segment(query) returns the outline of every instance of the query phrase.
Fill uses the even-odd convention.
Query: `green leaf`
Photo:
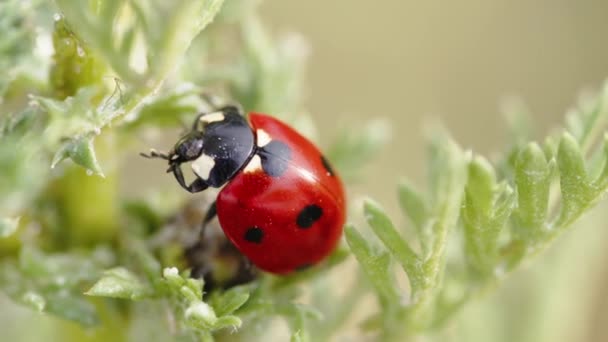
[[[566,116],[566,126],[569,133],[585,151],[590,146],[596,131],[602,127],[608,113],[608,83],[605,83],[601,91],[597,96],[591,97],[582,97],[580,98],[578,107],[570,111]]]
[[[231,315],[229,315],[225,316],[219,317],[213,326],[213,331],[223,329],[230,328],[234,330],[240,328],[242,324],[242,320],[239,317]]]
[[[353,226],[347,225],[345,229],[345,236],[348,244],[364,272],[380,298],[383,305],[392,305],[400,303],[400,295],[396,287],[391,266],[391,257],[388,252],[372,246],[369,241],[362,236]]]
[[[246,303],[250,296],[249,291],[247,287],[234,287],[223,293],[212,297],[209,301],[218,316],[223,316],[231,314]]]
[[[98,277],[100,268],[104,266],[111,261],[110,258],[95,259],[93,252],[87,254],[83,253],[69,253],[46,254],[28,245],[22,247],[19,256],[18,265],[22,276],[26,277],[30,277],[35,280],[35,284],[45,288],[49,286],[53,289],[57,289],[58,286],[64,288],[77,288],[84,282],[94,280]]]
[[[55,27],[53,31],[53,64],[49,74],[50,81],[56,97],[63,99],[69,96],[73,96],[79,88],[101,82],[101,79],[106,71],[106,66],[92,53],[88,47],[79,40],[68,26],[63,17],[57,16],[55,22]]]
[[[327,157],[344,178],[349,179],[356,179],[362,167],[369,163],[383,146],[389,141],[391,133],[389,124],[384,120],[375,120],[368,123],[358,130],[352,130],[344,131],[340,137],[331,145],[327,152]]]
[[[493,209],[496,183],[496,177],[492,165],[484,158],[480,156],[476,156],[469,164],[468,173],[468,180],[465,191],[465,194],[469,200],[468,202],[472,202],[475,206],[473,211],[466,211],[477,213],[481,216],[490,217]],[[484,218],[475,218],[479,220]]]
[[[118,100],[114,99],[110,96],[106,98],[103,105],[99,106],[96,99],[103,91],[99,86],[91,86],[83,88],[79,88],[76,94],[60,101],[55,99],[39,96],[31,96],[34,108],[39,108],[48,114],[44,129],[44,133],[40,132],[39,140],[43,142],[43,148],[52,151],[59,151],[55,156],[55,164],[65,158],[74,156],[75,160],[80,162],[94,170],[94,155],[89,150],[90,139],[99,134],[104,126],[108,124],[118,108],[115,106]]]
[[[145,87],[154,84],[158,85],[178,64],[194,38],[211,22],[221,7],[223,0],[177,0],[170,3],[163,1],[98,1],[94,7],[87,2],[82,2],[77,5],[68,0],[56,0],[57,4],[71,26],[76,29],[79,36],[97,53],[104,58],[122,80]],[[135,68],[130,62],[137,50],[145,52],[145,58]],[[138,33],[144,46],[139,49],[134,48],[137,40],[132,37]],[[125,6],[131,11],[123,11]],[[117,29],[119,23],[121,30]]]
[[[98,268],[102,267],[106,264],[93,255],[79,254],[44,254],[28,246],[24,246],[20,253],[18,261],[4,261],[0,268],[0,284],[4,293],[17,302],[22,303],[35,310],[47,313],[76,322],[85,326],[92,326],[98,324],[99,320],[95,306],[83,297],[81,291],[83,284],[92,280],[97,273]]]
[[[431,140],[430,162],[428,167],[430,174],[429,178],[431,195],[428,202],[430,225],[429,233],[420,237],[422,241],[422,246],[428,246],[421,257],[424,261],[422,275],[423,282],[417,292],[412,294],[412,303],[405,312],[405,320],[410,329],[422,331],[429,325],[433,315],[437,296],[440,292],[441,281],[446,261],[445,256],[450,232],[455,228],[458,221],[468,174],[466,165],[470,156],[462,152],[458,145],[440,130]],[[399,330],[395,327],[395,323],[389,320],[385,322],[387,333],[391,334]],[[395,319],[394,315],[391,319]]]
[[[276,291],[279,292],[287,290],[288,291],[292,289],[294,285],[301,283],[306,283],[319,276],[319,274],[328,270],[340,264],[350,256],[350,252],[347,246],[343,244],[339,244],[336,248],[325,260],[325,261],[319,264],[301,271],[295,272],[289,275],[274,278],[272,286],[272,291]]]
[[[517,196],[518,204],[514,216],[515,224],[514,231],[521,239],[531,241],[538,240],[546,230],[546,223],[548,212],[548,208],[550,189],[554,165],[553,161],[547,162],[545,155],[539,145],[535,143],[530,143],[520,152],[515,164],[515,182],[518,198]]]
[[[142,269],[143,273],[151,283],[158,281],[159,276],[161,273],[162,268],[159,262],[152,253],[148,250],[146,246],[141,240],[134,239],[130,239],[125,243],[130,247],[129,251],[132,252],[132,256],[135,260],[138,266]]]
[[[0,36],[0,70],[3,74],[0,78],[0,103],[4,102],[3,100],[5,93],[7,97],[11,96],[10,91],[11,85],[17,81],[20,77],[27,78],[37,78],[39,74],[44,74],[48,62],[31,52],[35,51],[36,43],[36,38],[40,36],[39,27],[32,24],[36,22],[36,15],[39,11],[40,1],[4,0],[0,2]]]
[[[482,157],[475,157],[469,165],[469,171],[468,180],[465,192],[465,199],[462,211],[462,218],[465,230],[465,244],[468,260],[477,272],[484,274],[490,274],[496,266],[498,255],[498,240],[500,232],[504,227],[514,206],[514,191],[505,183],[497,184],[496,176],[492,165]]]
[[[85,326],[95,326],[100,322],[94,305],[83,299],[73,295],[67,295],[63,293],[52,293],[45,296],[46,301],[45,310],[47,312],[63,318],[77,322]]]
[[[92,174],[96,174],[102,177],[105,177],[98,162],[93,145],[92,138],[77,138],[79,139],[71,140],[63,144],[63,145],[55,155],[51,164],[51,168],[54,168],[58,163],[67,158],[71,158],[74,163],[83,167]]]
[[[136,276],[126,269],[121,267],[117,267],[104,272],[103,277],[94,284],[84,295],[117,298],[135,300],[145,298],[151,294],[150,289],[141,282]]]
[[[206,303],[201,301],[193,302],[186,308],[185,313],[185,318],[189,325],[200,329],[209,330],[213,328],[218,321],[218,319],[212,307]]]
[[[301,330],[296,330],[292,335],[290,339],[291,342],[303,342],[307,340],[303,331]]]
[[[464,193],[464,188],[467,181],[467,161],[469,157],[465,155],[456,143],[443,132],[439,131],[432,137],[430,147],[430,159],[428,167],[429,173],[430,191],[431,195],[428,202],[429,214],[432,219],[429,234],[420,236],[428,241],[422,241],[423,246],[428,245],[427,254],[422,256],[426,262],[424,267],[431,270],[435,275],[427,278],[430,282],[429,286],[434,283],[443,261],[443,256],[449,231],[455,226],[459,216]]]
[[[309,341],[309,335],[306,329],[307,322],[311,320],[318,324],[318,321],[323,320],[323,314],[311,306],[293,303],[276,304],[275,309],[286,318],[292,333],[292,339],[295,334],[295,336],[305,341]]]
[[[428,169],[430,174],[429,178],[431,195],[428,202],[429,213],[432,227],[428,234],[420,237],[428,241],[422,241],[423,245],[429,245],[428,254],[421,257],[426,262],[425,267],[432,269],[434,273],[438,272],[443,259],[448,233],[455,226],[460,215],[461,204],[464,196],[464,190],[468,175],[466,166],[469,156],[464,154],[457,144],[443,132],[439,132],[431,139],[430,150],[430,159]],[[437,274],[428,279],[434,279]]]
[[[200,112],[203,105],[200,94],[203,90],[199,87],[189,83],[186,83],[178,85],[172,89],[150,99],[141,109],[138,113],[136,121],[127,122],[124,129],[131,130],[139,128],[144,125],[152,125],[162,127],[178,126],[182,122],[181,119],[187,116]],[[191,123],[187,122],[188,126]]]
[[[597,194],[596,189],[590,184],[585,166],[584,160],[578,144],[574,137],[565,132],[560,142],[557,159],[557,162],[560,173],[560,181],[562,197],[563,201],[559,217],[556,223],[557,226],[567,226],[580,216],[584,210],[588,208],[594,202],[594,198]]]
[[[399,203],[404,213],[406,213],[418,232],[419,235],[423,235],[423,230],[428,219],[428,210],[422,196],[413,187],[413,186],[406,182],[402,182],[398,188],[398,193]]]
[[[419,288],[422,281],[421,261],[415,252],[410,247],[397,231],[389,218],[378,205],[370,200],[364,202],[364,211],[368,223],[376,235],[384,244],[400,264],[409,277],[412,288],[414,292]]]
[[[606,189],[608,186],[608,133],[603,136],[602,155],[602,160],[603,166],[599,174],[593,183],[596,188],[601,189]]]
[[[302,38],[294,34],[288,35],[283,39],[275,42],[265,29],[258,17],[250,15],[246,15],[239,20],[240,36],[243,42],[241,57],[235,66],[230,65],[222,78],[232,79],[229,85],[230,91],[244,108],[254,108],[263,112],[282,114],[284,121],[290,121],[301,102],[302,79],[304,74],[304,62],[308,53],[308,47],[304,42]]]

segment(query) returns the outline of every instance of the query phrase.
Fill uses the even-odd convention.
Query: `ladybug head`
[[[172,150],[167,154],[152,149],[149,154],[140,153],[141,156],[148,158],[160,158],[168,161],[169,167],[166,172],[172,172],[180,185],[189,191],[202,191],[206,186],[199,189],[195,188],[191,185],[187,186],[181,168],[181,164],[195,160],[201,155],[204,144],[204,136],[202,132],[193,130],[185,135],[177,142]]]
[[[160,158],[168,161],[169,167],[166,172],[172,172],[181,186],[191,192],[201,191],[209,187],[219,187],[231,179],[253,155],[255,147],[255,136],[248,122],[237,107],[228,106],[209,113],[199,114],[195,119],[191,130],[181,137],[170,152],[166,154],[151,150],[149,154],[139,154],[147,158]],[[196,177],[192,183],[187,185],[181,169],[181,164],[189,162]]]
[[[178,141],[169,155],[168,158],[170,164],[182,164],[180,163],[191,161],[197,158],[201,155],[204,141],[203,136],[200,132],[192,131],[183,137]]]
[[[200,132],[192,131],[185,135],[177,142],[172,150],[168,154],[160,152],[154,149],[151,149],[149,154],[140,153],[141,156],[151,159],[163,159],[168,161],[171,168],[166,172],[170,172],[174,167],[178,167],[180,164],[194,160],[201,155],[204,142],[204,137]]]

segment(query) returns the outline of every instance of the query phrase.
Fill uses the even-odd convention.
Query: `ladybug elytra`
[[[250,113],[247,120],[237,107],[227,106],[213,112],[197,115],[191,130],[179,140],[171,152],[167,155],[152,151],[150,157],[158,157],[168,160],[169,170],[183,188],[192,193],[203,191],[209,187],[218,188],[223,187],[204,219],[203,226],[217,216],[224,233],[233,244],[260,269],[277,274],[285,274],[317,263],[326,257],[335,247],[341,235],[345,217],[345,197],[341,180],[315,145],[284,123],[272,117],[257,113]],[[196,177],[190,184],[186,183],[181,166],[189,162]]]

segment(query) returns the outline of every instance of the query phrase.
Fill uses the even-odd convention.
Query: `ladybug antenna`
[[[159,159],[170,160],[170,154],[166,154],[158,151],[154,149],[150,149],[150,150],[149,154],[141,153],[140,154],[142,157],[150,159]]]

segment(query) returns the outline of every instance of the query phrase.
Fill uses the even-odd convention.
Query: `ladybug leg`
[[[200,192],[208,188],[209,185],[202,179],[197,177],[190,185],[186,185],[184,177],[181,169],[178,165],[174,165],[167,171],[172,171],[176,179],[182,188],[192,193]]]
[[[189,185],[185,188],[188,192],[195,193],[200,192],[205,190],[208,188],[208,184],[202,179],[201,178],[197,178]]]

